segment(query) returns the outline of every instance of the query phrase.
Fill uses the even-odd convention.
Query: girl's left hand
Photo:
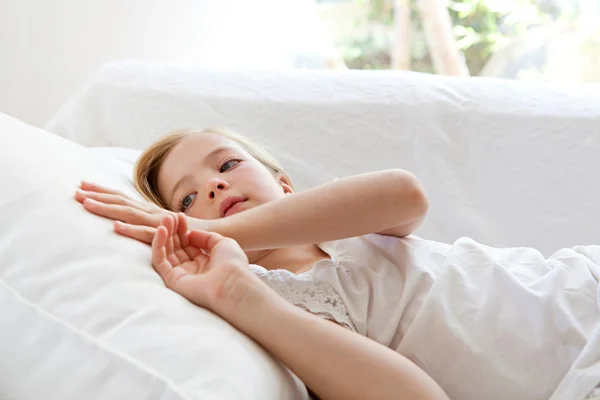
[[[247,256],[235,241],[212,232],[196,230],[189,231],[185,215],[179,212],[176,217],[164,216],[152,243],[152,265],[162,278],[166,286],[196,304],[212,311],[235,325],[251,318],[248,312],[241,312],[241,305],[252,306],[262,301],[272,304],[282,300],[276,293],[250,271]]]
[[[176,218],[176,213],[166,210],[148,202],[140,202],[132,199],[118,191],[95,184],[83,181],[81,184],[81,190],[77,190],[75,194],[75,199],[83,204],[86,210],[100,216],[115,220],[114,228],[117,233],[137,240],[150,245],[164,216],[170,215]]]

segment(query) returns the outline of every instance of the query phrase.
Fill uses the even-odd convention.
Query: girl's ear
[[[286,194],[290,194],[294,193],[294,191],[288,178],[283,174],[282,173],[279,177],[279,183],[285,195]]]

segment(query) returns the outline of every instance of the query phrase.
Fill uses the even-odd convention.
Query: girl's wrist
[[[274,291],[251,272],[246,265],[247,270],[240,270],[238,276],[229,280],[223,289],[222,294],[216,301],[212,308],[219,315],[240,330],[247,333],[265,312],[269,312],[271,307],[280,305],[287,302]]]
[[[212,232],[217,233],[225,237],[229,237],[237,241],[235,237],[232,236],[235,231],[232,227],[230,227],[229,219],[220,219],[210,220],[200,219],[188,216],[187,217],[188,226],[190,230],[198,230]]]
[[[212,229],[215,224],[216,220],[207,220],[195,218],[196,217],[186,216],[189,231],[190,230],[196,230],[212,232],[217,232]]]
[[[270,292],[264,291],[254,297],[250,297],[237,308],[235,321],[230,321],[231,324],[254,340],[264,346],[266,342],[273,333],[273,329],[278,329],[278,324],[282,322],[282,317],[289,314],[295,306],[285,300],[272,290],[268,288]]]

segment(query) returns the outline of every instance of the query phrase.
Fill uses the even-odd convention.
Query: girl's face
[[[171,210],[185,213],[190,216],[201,219],[216,219],[225,217],[280,198],[293,192],[285,176],[276,177],[262,164],[246,152],[237,142],[217,134],[196,134],[183,139],[172,149],[163,162],[158,174],[158,193]]]

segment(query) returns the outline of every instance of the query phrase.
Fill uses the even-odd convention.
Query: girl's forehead
[[[174,152],[178,147],[183,149],[193,147],[195,151],[200,151],[207,154],[211,152],[214,148],[222,146],[230,146],[236,148],[240,147],[236,141],[221,135],[210,133],[199,133],[201,134],[196,134],[183,138],[173,149]]]
[[[236,151],[243,152],[243,150],[236,141],[217,134],[203,133],[201,134],[196,134],[183,138],[166,156],[159,170],[158,177],[158,181],[159,187],[169,186],[169,181],[189,173],[218,149],[228,148],[232,148]]]
[[[175,163],[179,165],[189,162],[194,163],[203,160],[217,150],[226,148],[227,149],[245,154],[246,152],[242,146],[234,140],[217,134],[203,133],[186,137],[180,140],[171,150],[165,159],[163,165],[168,164]]]

